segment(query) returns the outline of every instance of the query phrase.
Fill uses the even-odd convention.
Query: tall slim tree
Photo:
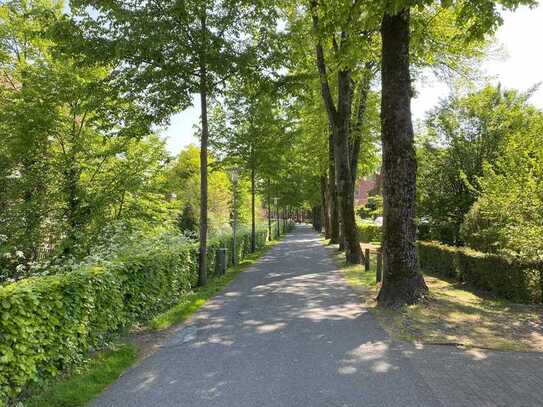
[[[346,258],[347,262],[353,264],[360,263],[363,256],[360,247],[356,227],[354,205],[354,183],[356,179],[356,167],[353,169],[353,152],[358,153],[360,144],[353,145],[351,137],[353,125],[352,121],[353,85],[355,79],[353,75],[354,67],[358,61],[351,56],[353,40],[356,24],[361,14],[361,2],[338,5],[345,10],[345,15],[338,19],[331,17],[333,28],[321,21],[323,4],[313,0],[310,4],[310,10],[314,35],[316,39],[315,45],[316,63],[319,74],[322,94],[330,124],[331,136],[331,147],[333,146],[335,181],[337,192],[337,204],[339,208],[339,216],[341,224],[341,243],[345,244]],[[324,33],[328,33],[335,60],[338,65],[335,79],[337,103],[333,101],[334,94],[331,89],[323,39]],[[372,36],[372,32],[361,35],[367,39]]]
[[[262,8],[262,4],[246,1],[217,0],[138,2],[127,0],[112,1],[106,0],[76,0],[71,3],[73,14],[72,25],[78,29],[85,40],[80,50],[90,56],[90,61],[103,60],[115,64],[117,84],[126,91],[126,96],[137,99],[146,106],[150,117],[156,123],[165,123],[173,113],[184,109],[191,104],[191,94],[196,93],[200,95],[201,118],[201,157],[199,279],[202,285],[207,283],[207,174],[208,170],[207,153],[209,137],[208,114],[208,99],[219,95],[224,79],[242,71],[257,42],[247,40],[260,32],[256,28],[261,20],[269,18]]]

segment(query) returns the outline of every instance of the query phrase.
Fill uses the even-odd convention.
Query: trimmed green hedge
[[[280,218],[279,222],[280,234],[281,236],[287,233],[288,233],[294,229],[296,225],[294,221],[290,220],[281,220]],[[271,231],[272,239],[276,239],[279,237],[277,231],[277,220],[273,218],[271,225]]]
[[[135,243],[133,248],[120,251],[117,258],[94,265],[78,265],[66,274],[30,278],[0,287],[0,405],[19,394],[27,385],[40,379],[52,376],[81,362],[89,351],[100,347],[123,327],[147,320],[175,304],[195,286],[198,280],[197,263],[197,248],[195,244],[180,240],[166,241],[162,238],[150,241]],[[215,272],[215,249],[222,247],[232,247],[232,235],[226,235],[209,240],[208,270],[211,277]],[[250,232],[245,230],[240,233],[238,239],[238,259],[243,259],[250,251]],[[267,229],[259,228],[257,234],[257,248],[264,246],[267,238]]]
[[[215,253],[218,248],[227,248],[228,258],[228,266],[233,266],[233,238],[231,234],[225,234],[213,238],[208,241],[207,263],[208,273],[209,277],[215,275],[217,271],[215,265]],[[237,259],[241,260],[251,253],[251,230],[243,227],[237,234],[236,243]],[[260,248],[264,246],[268,238],[268,233],[267,228],[259,227],[256,232],[256,249]]]
[[[543,295],[543,263],[524,262],[518,259],[512,259],[497,255],[478,252],[468,248],[454,247],[434,242],[418,242],[418,254],[421,270],[455,278],[459,281],[467,283],[485,291],[489,291],[499,296],[513,301],[525,303],[541,303]]]
[[[435,273],[447,277],[451,277],[480,289],[491,292],[500,297],[523,303],[541,303],[543,299],[543,262],[539,263],[529,262],[503,256],[478,252],[469,248],[450,246],[436,242],[418,242],[418,255],[421,269],[426,272]],[[357,225],[360,243],[367,243],[382,240],[381,226],[368,223],[362,223]]]
[[[378,242],[382,240],[382,227],[378,225],[372,223],[368,223],[364,222],[365,223],[358,223],[357,226],[358,238],[361,243],[365,243]]]

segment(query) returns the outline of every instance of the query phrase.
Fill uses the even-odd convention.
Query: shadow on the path
[[[336,267],[315,235],[307,228],[299,228],[297,232],[276,246],[254,266],[240,275],[228,289],[205,306],[196,314],[188,325],[180,327],[173,338],[158,352],[130,371],[100,399],[96,405],[118,405],[255,406],[261,407],[274,406],[443,406],[434,393],[444,390],[437,386],[427,386],[430,375],[418,355],[427,349],[408,345],[391,344],[386,334],[361,305],[358,297],[335,272]],[[470,356],[474,368],[493,357]],[[456,355],[446,363],[456,366],[452,361],[469,359],[462,355]],[[441,357],[440,351],[435,351],[428,366]],[[449,370],[436,366],[449,374],[458,374],[459,370]]]

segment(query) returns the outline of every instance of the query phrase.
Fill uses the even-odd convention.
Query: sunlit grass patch
[[[365,272],[362,265],[346,265],[342,254],[337,252],[337,247],[329,246],[332,255],[347,282],[361,295],[361,300],[388,333],[396,340],[410,341],[431,344],[450,344],[504,350],[543,352],[543,306],[516,304],[471,291],[455,282],[431,275],[425,275],[425,279],[430,290],[431,298],[428,303],[405,307],[396,310],[377,307],[376,298],[378,291],[375,275],[375,254],[372,255],[371,271]]]
[[[481,347],[493,349],[543,352],[543,327],[542,323],[543,307],[539,306],[516,304],[483,296],[459,287],[456,283],[447,281],[435,276],[424,276],[430,289],[432,299],[429,304],[412,306],[402,310],[404,319],[396,322],[404,326],[408,325],[407,330],[415,340],[430,343],[454,343],[468,346]]]

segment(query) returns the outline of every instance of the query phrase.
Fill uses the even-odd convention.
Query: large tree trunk
[[[328,199],[330,211],[330,243],[335,244],[339,244],[340,232],[339,216],[336,184],[335,158],[334,147],[334,137],[332,131],[330,131],[329,140],[329,160],[328,183]]]
[[[395,15],[385,15],[382,22],[381,32],[382,38],[382,103],[381,112],[383,155],[383,176],[384,214],[383,237],[384,281],[378,297],[379,305],[394,306],[416,303],[425,297],[429,291],[417,266],[415,211],[416,207],[416,175],[417,165],[414,144],[414,136],[411,115],[411,99],[412,95],[409,63],[410,19],[409,9],[406,9]]]
[[[206,37],[206,12],[205,6],[201,17],[202,43],[202,49],[200,55],[200,86],[201,112],[201,124],[202,128],[201,133],[200,166],[200,173],[201,177],[200,184],[200,213],[199,236],[199,285],[203,286],[207,284],[207,220],[208,210],[207,206],[208,194],[208,182],[207,178],[208,172],[208,156],[207,152],[208,146],[208,124],[207,101],[207,73],[204,44],[207,44]]]
[[[330,226],[331,228],[330,220],[329,203],[327,195],[327,175],[323,174],[320,180],[321,194],[322,216],[325,232],[325,238],[330,240],[331,234]]]
[[[323,227],[322,218],[322,207],[320,206],[314,206],[313,209],[314,223],[313,223],[315,231],[320,232],[318,233],[322,232],[322,225]]]
[[[349,137],[350,133],[351,113],[351,98],[352,94],[351,83],[351,76],[350,71],[345,70],[338,73],[338,102],[335,147],[338,199],[340,204],[341,218],[341,228],[345,249],[346,260],[348,264],[354,264],[361,263],[362,259],[362,254],[358,238],[355,220],[354,203],[354,190],[350,165]]]
[[[351,136],[350,151],[351,155],[350,159],[351,163],[351,174],[353,190],[353,195],[355,191],[357,176],[358,165],[361,148],[362,138],[362,129],[365,118],[367,107],[367,102],[373,75],[372,68],[372,64],[367,63],[364,74],[361,80],[359,92],[358,108],[355,121],[351,131]]]

